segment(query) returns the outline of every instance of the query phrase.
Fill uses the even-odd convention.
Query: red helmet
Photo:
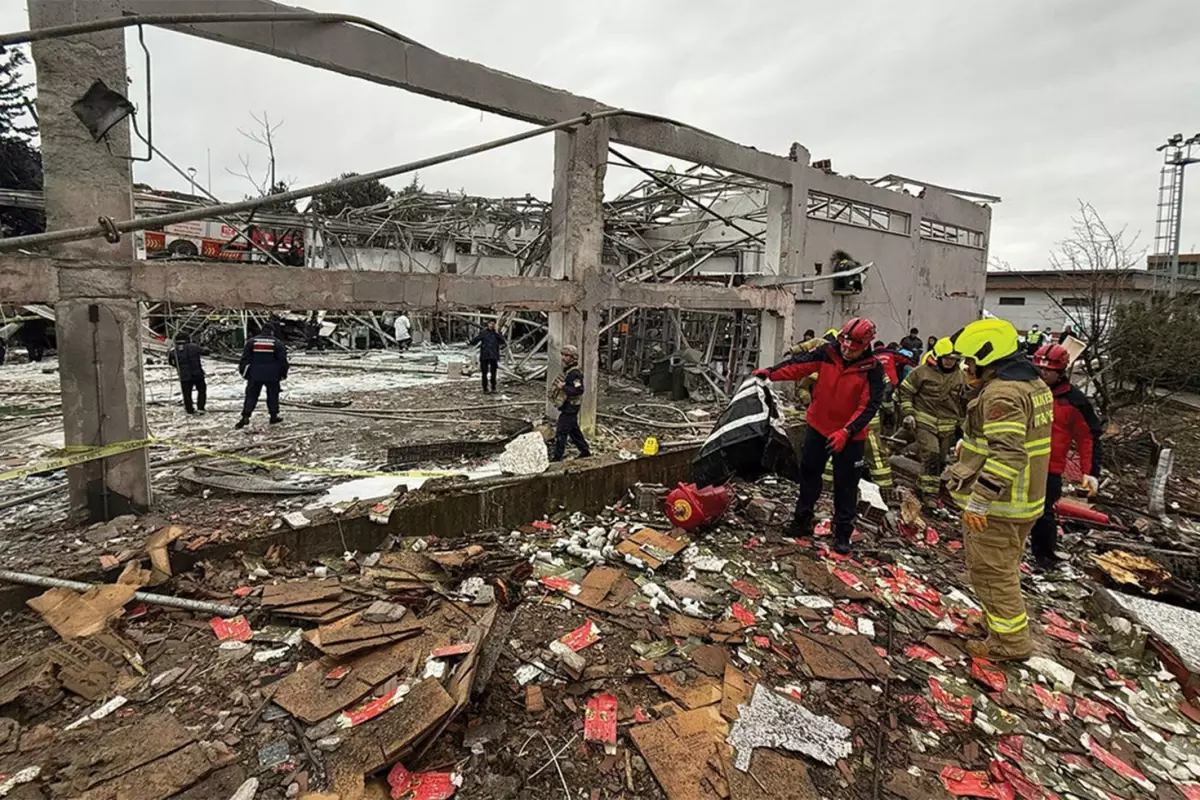
[[[1047,344],[1039,348],[1034,355],[1033,362],[1035,367],[1057,371],[1065,371],[1069,364],[1070,356],[1066,348],[1058,344]]]
[[[867,318],[859,318],[855,317],[847,321],[840,330],[838,337],[839,342],[844,345],[848,345],[858,348],[865,348],[869,347],[876,332],[876,325]]]

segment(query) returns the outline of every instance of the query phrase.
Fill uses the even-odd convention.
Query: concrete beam
[[[550,272],[552,277],[570,280],[585,291],[580,307],[549,315],[547,387],[552,386],[563,370],[557,355],[562,345],[570,344],[579,348],[580,364],[585,376],[585,391],[580,412],[580,425],[590,435],[595,429],[599,374],[599,300],[589,289],[604,272],[601,263],[603,243],[603,199],[609,141],[607,120],[602,120],[569,132],[556,132],[551,222]],[[552,419],[559,412],[548,398],[546,412]]]
[[[791,315],[794,301],[792,291],[779,287],[773,288],[749,286],[727,287],[662,283],[644,283],[616,282],[611,286],[604,304],[610,307],[639,308],[666,308],[697,311],[764,310],[783,315]]]
[[[379,32],[346,23],[250,22],[162,26],[171,30],[283,58],[540,125],[561,121],[609,107],[599,102],[397,40]],[[788,183],[793,162],[698,130],[647,119],[617,118],[611,139],[631,146],[725,169],[775,183]],[[125,13],[297,12],[305,10],[265,0],[115,0]]]
[[[0,297],[6,302],[17,304],[42,303],[51,304],[58,301],[58,280],[56,267],[49,258],[41,257],[7,256],[0,255]]]
[[[131,163],[119,156],[130,154],[128,124],[120,122],[107,133],[112,153],[93,141],[70,108],[97,78],[120,92],[126,85],[124,30],[114,30],[77,37],[34,42],[32,51],[37,70],[37,105],[45,179],[44,192],[47,228],[54,229],[93,224],[99,215],[123,220],[133,217]],[[146,438],[140,304],[129,297],[128,271],[77,272],[59,271],[55,309],[65,444],[69,447],[94,447]],[[146,449],[140,449],[68,468],[71,515],[95,521],[149,508],[152,500]],[[32,27],[46,27],[110,17],[119,13],[119,6],[111,0],[76,0],[72,3],[30,0],[29,14]],[[132,238],[126,237],[115,247],[100,239],[69,243],[53,249],[55,257],[85,259],[115,253],[127,262],[133,259]],[[36,288],[54,294],[52,285],[23,285],[24,292]],[[25,274],[44,276],[44,271],[36,269]]]

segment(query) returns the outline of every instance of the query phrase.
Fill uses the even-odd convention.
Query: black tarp
[[[798,466],[795,451],[780,423],[781,410],[767,380],[751,377],[743,383],[717,421],[693,463],[693,482],[700,487],[720,485],[736,476],[748,480],[755,480],[765,474],[772,473],[791,480],[798,480]]]

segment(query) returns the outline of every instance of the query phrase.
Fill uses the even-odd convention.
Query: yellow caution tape
[[[399,472],[382,472],[358,470],[331,469],[264,460],[200,447],[172,440],[149,438],[93,447],[68,446],[66,456],[0,473],[0,481],[14,480],[38,473],[61,469],[94,460],[107,458],[141,449],[153,445],[160,445],[182,450],[205,456],[231,460],[252,465],[295,472],[346,477],[431,478],[450,477],[462,474],[454,471],[429,471],[415,470]]]

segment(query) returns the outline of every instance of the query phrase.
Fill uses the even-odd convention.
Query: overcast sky
[[[1154,149],[1171,133],[1200,131],[1200,1],[1054,0],[976,3],[954,1],[826,3],[765,0],[751,4],[689,0],[582,2],[451,0],[309,0],[307,8],[358,14],[378,21],[438,50],[614,105],[670,116],[763,150],[785,154],[794,140],[808,147],[814,159],[831,158],[837,171],[865,177],[891,173],[1003,197],[994,214],[990,254],[1019,268],[1041,268],[1053,243],[1067,234],[1079,198],[1091,202],[1112,227],[1126,225],[1152,246],[1160,156]],[[299,184],[320,182],[344,171],[364,172],[496,138],[527,125],[275,58],[152,29],[146,35],[153,56],[154,140],[176,162],[194,168],[221,198],[238,198],[251,187],[226,169],[240,170],[239,153],[261,171],[264,153],[236,130],[251,127],[251,111],[283,122],[277,133],[279,174]],[[549,196],[552,177],[551,139],[542,139],[432,169],[420,175],[426,189],[463,189],[474,194]],[[1200,250],[1200,171],[1197,166],[1184,216],[1183,248]],[[138,164],[134,178],[162,188],[188,188],[168,167]],[[136,41],[129,33],[130,96],[140,107],[144,83]],[[0,3],[0,30],[28,28],[23,2]],[[609,192],[626,188],[637,176],[610,166]],[[644,153],[647,164],[663,165],[666,159]]]

